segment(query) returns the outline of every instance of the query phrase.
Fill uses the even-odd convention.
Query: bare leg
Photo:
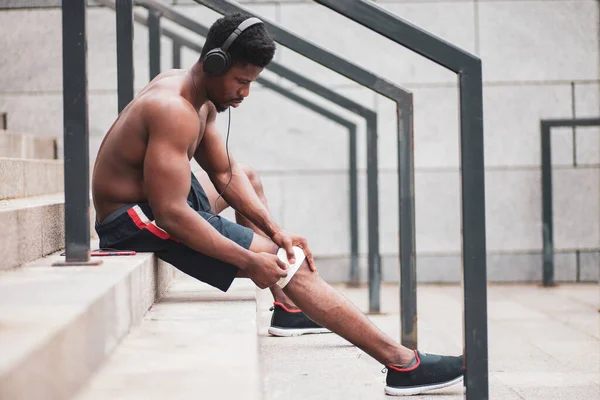
[[[295,304],[311,319],[322,326],[341,336],[361,349],[384,365],[404,366],[410,363],[414,357],[413,351],[396,343],[375,326],[364,314],[342,295],[321,279],[318,273],[310,271],[305,261],[293,278],[282,291],[276,284],[270,288],[275,300],[284,304],[289,308],[297,308]],[[278,250],[278,246],[274,243],[259,229],[241,215],[236,215],[236,222],[252,229],[256,234],[250,247],[252,252],[269,252],[275,254]],[[261,184],[255,172],[246,167],[244,170],[258,195],[266,206],[267,203]],[[206,174],[196,174],[213,205],[218,194]],[[218,209],[212,211],[217,214],[229,206],[223,199],[219,199]]]
[[[378,328],[355,306],[341,294],[321,279],[318,273],[309,270],[306,260],[288,284],[283,290],[288,297],[294,301],[307,316],[317,323],[337,334],[354,344],[380,362],[385,365],[405,366],[413,360],[414,352],[392,340]],[[267,252],[276,253],[279,247],[267,238],[256,236],[249,250],[256,252]]]
[[[258,196],[264,205],[268,208],[267,200],[265,196],[262,184],[256,172],[249,166],[238,164],[246,175],[251,183]],[[215,201],[219,195],[213,185],[206,173],[203,171],[195,174],[208,197],[212,208],[214,208]],[[270,290],[275,301],[284,304],[289,309],[293,310],[298,308],[290,298],[277,286],[272,286]],[[235,214],[236,222],[251,229],[257,234],[262,236],[268,238],[266,234],[250,221],[240,214],[236,212]],[[217,214],[229,207],[229,206],[223,198],[219,198],[217,205],[217,210],[212,211]]]

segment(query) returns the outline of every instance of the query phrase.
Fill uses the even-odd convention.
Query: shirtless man
[[[270,216],[258,178],[252,171],[237,164],[233,158],[229,160],[224,143],[215,127],[215,114],[240,105],[250,92],[250,86],[273,58],[276,46],[259,20],[236,14],[218,19],[210,29],[200,59],[188,70],[173,70],[159,75],[147,85],[121,113],[105,137],[99,151],[94,169],[92,187],[101,247],[151,252],[193,277],[225,291],[236,277],[250,278],[259,288],[271,288],[275,301],[275,311],[269,333],[276,335],[292,335],[330,330],[356,345],[388,368],[385,392],[391,395],[415,394],[461,382],[464,371],[462,357],[438,356],[414,351],[397,344],[372,324],[357,308],[319,277],[306,239],[283,230]],[[237,224],[218,215],[227,205],[236,210]],[[190,161],[193,157],[205,172],[198,181],[191,172]],[[220,192],[224,201],[213,206]]]

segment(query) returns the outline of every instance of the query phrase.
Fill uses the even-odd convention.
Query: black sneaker
[[[308,318],[301,310],[288,310],[283,304],[278,302],[274,302],[274,306],[269,310],[274,311],[271,320],[271,325],[268,330],[268,333],[274,336],[298,336],[306,334],[327,333],[331,332],[328,329],[324,328]]]
[[[386,394],[395,396],[414,395],[428,391],[442,388],[459,383],[463,380],[464,371],[463,362],[463,357],[444,356],[422,353],[415,350],[415,354],[417,363],[414,366],[404,369],[392,366],[387,366],[387,374],[385,392]]]

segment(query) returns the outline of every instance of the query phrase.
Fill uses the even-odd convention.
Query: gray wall
[[[599,2],[594,0],[445,0],[378,1],[388,10],[483,58],[487,233],[489,279],[503,281],[525,281],[541,279],[541,217],[539,119],[600,116]],[[416,217],[419,281],[457,281],[460,277],[460,191],[458,129],[458,94],[455,75],[310,1],[245,1],[263,16],[415,92]],[[232,112],[231,150],[238,161],[248,163],[261,173],[274,216],[287,230],[305,235],[319,260],[322,275],[331,280],[344,280],[348,277],[349,231],[348,213],[347,136],[344,129],[257,85],[243,107]],[[0,70],[0,111],[9,111],[9,128],[44,135],[62,136],[61,51],[60,9],[49,7],[0,11],[0,46],[3,56]],[[558,280],[598,280],[600,265],[600,129],[579,127],[574,134],[572,129],[557,129],[553,135],[556,262]],[[397,191],[395,118],[394,103],[279,46],[276,60],[379,112],[381,250],[384,262],[384,280],[398,279]],[[116,116],[115,12],[99,7],[88,8],[88,57],[91,147],[93,156],[102,138]],[[147,30],[135,26],[136,90],[141,89],[148,80]],[[362,269],[366,278],[365,137],[363,130],[359,138]],[[188,0],[176,0],[175,7],[209,26],[219,15]],[[29,5],[55,6],[57,1],[0,1],[0,6]],[[163,69],[170,68],[170,42],[163,40]],[[191,52],[184,52],[184,67],[190,66],[197,57]],[[360,122],[354,115],[338,109],[339,113]],[[225,113],[218,123],[225,129]]]

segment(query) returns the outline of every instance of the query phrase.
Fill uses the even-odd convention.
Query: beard
[[[215,102],[211,100],[215,107],[217,112],[220,113],[221,113],[225,111],[230,107],[227,106],[223,106],[222,104],[218,103]]]
[[[229,103],[233,101],[241,101],[244,99],[242,98],[234,98],[227,100],[223,103],[220,103],[210,96],[210,94],[207,94],[207,96],[208,100],[212,102],[215,107],[217,112],[221,113],[227,110],[231,106],[225,104]]]
[[[222,104],[213,99],[210,95],[208,95],[208,99],[212,102],[215,107],[217,112],[220,113],[221,113],[227,110],[228,106],[225,106]]]

